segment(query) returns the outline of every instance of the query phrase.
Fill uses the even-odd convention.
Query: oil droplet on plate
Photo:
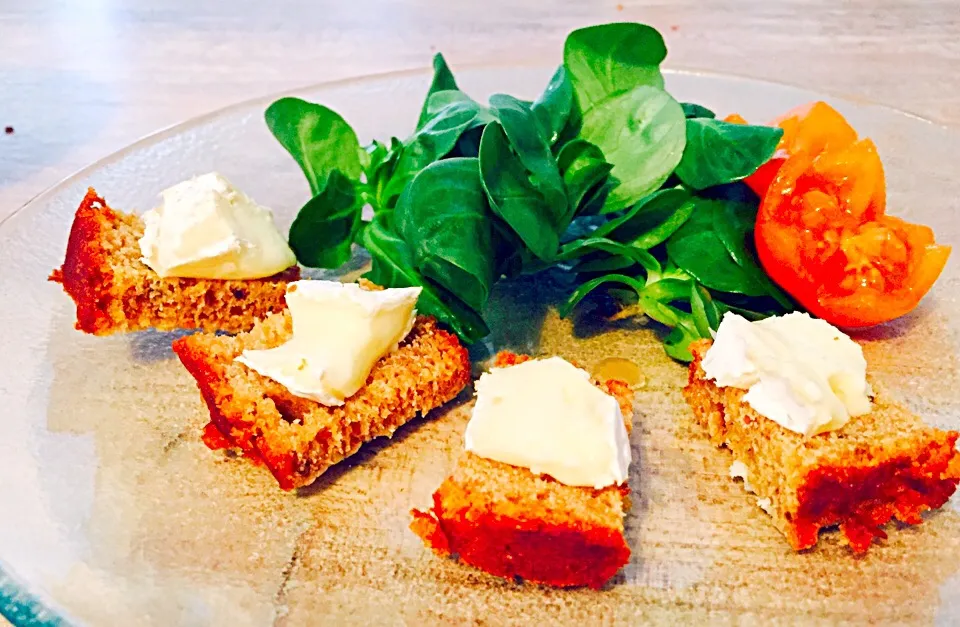
[[[602,380],[617,379],[625,382],[629,385],[634,388],[642,387],[645,383],[645,378],[639,365],[632,361],[624,358],[616,357],[609,357],[598,362],[593,369],[593,374],[597,379]]]

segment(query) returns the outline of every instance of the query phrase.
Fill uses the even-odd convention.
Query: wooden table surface
[[[565,34],[579,25],[620,20],[645,21],[661,29],[667,38],[669,67],[709,69],[792,83],[893,105],[944,123],[960,125],[960,81],[955,77],[960,58],[960,6],[955,0],[721,1],[632,2],[628,0],[541,0],[519,3],[509,0],[356,0],[344,1],[177,0],[0,0],[0,127],[12,126],[13,134],[0,132],[0,219],[67,175],[151,132],[243,99],[331,79],[428,65],[433,52],[441,49],[452,64],[536,58],[558,59]]]

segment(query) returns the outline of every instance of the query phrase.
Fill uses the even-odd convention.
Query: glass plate
[[[686,369],[665,357],[653,330],[636,321],[603,328],[560,320],[549,305],[553,288],[541,281],[520,281],[498,292],[490,308],[495,330],[486,348],[560,354],[589,366],[605,356],[627,357],[643,365],[645,384],[638,389],[631,474],[634,502],[626,524],[633,558],[607,589],[559,591],[503,581],[429,553],[408,529],[410,507],[425,506],[459,452],[467,411],[464,403],[402,429],[391,441],[376,441],[299,493],[282,493],[267,471],[207,450],[198,437],[207,415],[194,383],[170,351],[171,334],[150,333],[96,339],[73,330],[73,304],[46,276],[61,262],[73,212],[88,186],[94,186],[116,208],[141,211],[153,206],[159,191],[190,176],[216,169],[277,213],[284,228],[309,193],[298,167],[272,138],[261,119],[269,98],[235,106],[150,137],[82,172],[42,195],[0,226],[0,320],[4,321],[0,437],[0,610],[16,624],[43,625],[64,621],[104,625],[373,623],[377,624],[548,623],[793,621],[960,622],[960,522],[955,501],[917,527],[895,529],[864,557],[855,558],[828,532],[816,550],[795,554],[740,484],[728,478],[729,454],[711,448],[691,421],[680,393]],[[956,174],[958,133],[888,108],[830,98],[802,89],[726,76],[672,72],[667,85],[676,97],[762,121],[801,103],[822,97],[837,106],[862,134],[874,138],[885,160],[892,211],[933,226],[944,243],[960,242],[960,181]],[[958,271],[953,261],[924,305],[900,322],[860,335],[877,377],[935,425],[960,428],[960,382],[957,369]],[[427,72],[410,72],[318,86],[297,94],[327,104],[344,114],[365,140],[409,133],[430,79]],[[533,98],[548,80],[552,67],[468,68],[456,77],[478,99],[498,90]]]

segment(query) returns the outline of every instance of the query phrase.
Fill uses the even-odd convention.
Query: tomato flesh
[[[885,179],[882,164],[872,141],[850,138],[850,128],[838,113],[834,116],[818,104],[807,109],[826,126],[820,127],[794,115],[785,121],[785,140],[789,134],[789,155],[779,164],[762,197],[755,233],[758,255],[768,275],[811,313],[841,327],[865,327],[885,322],[910,312],[937,280],[950,254],[950,247],[936,244],[930,228],[885,215]]]
[[[751,175],[744,179],[744,182],[756,193],[758,197],[763,198],[767,190],[788,156],[785,151],[778,150],[771,159],[761,166]]]
[[[766,192],[782,165],[790,155],[803,151],[818,154],[827,149],[845,147],[855,142],[857,138],[856,132],[837,111],[825,103],[819,101],[800,106],[769,122],[767,126],[779,126],[784,132],[774,156],[753,174],[745,179],[746,183],[760,198],[764,198]],[[738,114],[730,114],[723,121],[741,124],[748,124],[746,120]]]
[[[836,110],[825,103],[819,101],[795,108],[770,122],[769,126],[778,126],[785,131],[778,147],[789,155],[804,151],[816,154],[828,149],[847,146],[857,141],[857,133]]]

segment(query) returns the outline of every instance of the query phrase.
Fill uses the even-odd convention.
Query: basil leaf
[[[573,88],[564,67],[560,66],[551,79],[544,91],[532,105],[531,109],[539,124],[543,134],[551,145],[556,142],[567,123],[573,107]]]
[[[681,188],[658,190],[641,200],[624,214],[599,227],[593,234],[598,237],[606,237],[622,242],[629,242],[638,247],[649,249],[663,242],[681,227],[693,213],[695,205],[689,192]]]
[[[327,107],[287,96],[272,103],[265,112],[265,120],[269,130],[298,163],[307,178],[312,194],[316,195],[322,190],[330,173],[335,169],[352,179],[357,180],[361,173],[361,148],[355,132],[341,116]]]
[[[541,259],[550,260],[555,256],[559,244],[560,218],[541,192],[530,182],[530,175],[518,156],[514,153],[501,124],[496,122],[487,125],[484,129],[479,152],[479,166],[481,182],[492,211],[504,221],[519,237],[532,253]]]
[[[711,110],[701,105],[693,103],[684,102],[680,103],[686,118],[716,118],[716,114]]]
[[[690,219],[666,241],[666,249],[669,259],[705,286],[718,291],[736,293],[751,296],[761,296],[767,294],[766,288],[740,266],[735,261],[714,229],[714,214],[723,204],[717,201],[699,200]]]
[[[442,54],[438,53],[433,58],[434,75],[418,120],[416,128],[418,130],[422,128],[431,116],[428,112],[428,108],[431,96],[440,91],[453,90],[457,90],[458,86],[453,75]]]
[[[663,88],[663,78],[658,67],[666,55],[666,48],[662,37],[657,30],[644,24],[628,23],[614,23],[583,28],[569,33],[564,46],[564,66],[569,74],[580,110],[585,113],[598,103],[613,95],[628,91],[644,85]]]
[[[360,242],[372,257],[372,269],[363,276],[376,284],[386,287],[423,287],[417,306],[419,313],[433,316],[448,326],[466,343],[475,343],[490,333],[482,317],[445,290],[424,278],[414,267],[413,254],[406,242],[389,227],[383,217],[377,216],[362,232]]]
[[[337,268],[351,257],[351,245],[360,223],[362,205],[358,201],[353,182],[335,169],[330,173],[323,189],[302,207],[291,225],[289,233],[289,243],[299,262],[307,267]]]
[[[676,174],[687,186],[698,190],[743,179],[753,173],[773,156],[783,132],[780,128],[729,123],[713,119],[694,118],[686,120],[686,144],[682,158],[676,168]]]
[[[628,207],[661,186],[677,166],[684,151],[685,135],[685,119],[679,104],[667,93],[655,87],[641,86],[624,93],[610,97],[600,102],[584,115],[581,137],[600,148],[608,162],[614,165],[611,174],[620,182],[606,198],[602,212],[607,213]]]
[[[557,157],[557,161],[566,191],[569,206],[568,213],[568,220],[577,214],[582,202],[607,177],[613,166],[606,162],[603,153],[597,146],[583,139],[575,139],[564,144]]]
[[[479,175],[479,165],[477,159],[455,158],[432,163],[415,176],[398,200],[394,215],[397,231],[411,247],[415,264],[421,273],[456,296],[475,311],[480,311],[486,303],[490,289],[495,279],[495,247],[489,211]]]

